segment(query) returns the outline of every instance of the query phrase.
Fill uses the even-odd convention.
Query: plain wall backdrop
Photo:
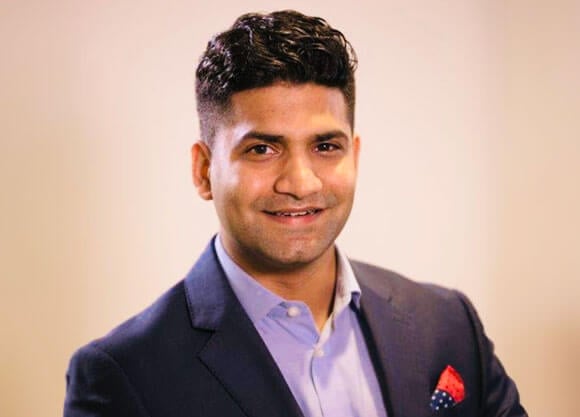
[[[576,1],[502,0],[396,0],[347,2],[325,1],[133,1],[1,0],[0,13],[0,416],[60,416],[65,392],[65,371],[72,352],[148,305],[167,288],[183,277],[218,226],[212,205],[198,198],[190,180],[189,147],[198,138],[193,89],[195,65],[210,36],[228,27],[241,12],[291,8],[324,17],[348,36],[359,55],[356,129],[362,137],[359,183],[353,215],[338,242],[350,256],[387,267],[421,281],[430,281],[460,289],[472,298],[507,370],[518,383],[522,399],[531,416],[570,417],[577,414],[576,399],[580,369],[580,4]]]

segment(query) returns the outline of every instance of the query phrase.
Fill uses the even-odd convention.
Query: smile
[[[280,217],[300,217],[317,214],[318,212],[322,211],[321,209],[313,208],[311,209],[307,209],[299,211],[266,211],[268,214]]]

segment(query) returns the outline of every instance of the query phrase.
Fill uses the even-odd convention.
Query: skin
[[[262,285],[286,299],[304,301],[309,307],[320,330],[329,315],[333,298],[336,275],[335,239],[342,229],[351,211],[355,189],[360,141],[353,133],[348,119],[346,102],[340,90],[310,83],[298,84],[278,83],[270,86],[243,91],[233,94],[227,116],[220,120],[211,150],[202,140],[192,146],[192,166],[194,183],[202,199],[213,200],[221,226],[220,235],[225,249],[235,262]]]

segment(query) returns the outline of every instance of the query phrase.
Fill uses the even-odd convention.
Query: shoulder
[[[158,377],[160,370],[168,368],[180,368],[184,366],[182,357],[174,354],[180,338],[191,333],[183,330],[185,326],[189,326],[183,283],[179,282],[146,309],[127,320],[104,336],[97,339],[78,349],[71,358],[67,372],[67,392],[65,402],[65,415],[85,415],[86,407],[90,407],[94,411],[98,410],[102,415],[147,416],[144,406],[146,397],[140,393],[147,392],[154,392],[154,387],[147,386]]]
[[[400,303],[407,302],[420,303],[429,300],[433,303],[454,303],[467,298],[459,291],[434,284],[415,281],[396,272],[370,264],[354,260],[350,260],[351,264],[355,273],[357,279],[362,286],[383,296],[389,299],[393,298]]]
[[[91,357],[96,359],[113,361],[123,367],[132,366],[138,367],[143,366],[135,360],[140,357],[140,361],[149,361],[152,365],[160,355],[170,354],[184,343],[190,344],[196,341],[197,333],[187,329],[192,329],[183,281],[180,281],[149,306],[113,329],[105,335],[92,341],[77,351],[74,357],[87,359]],[[166,343],[169,339],[173,343]]]
[[[465,334],[472,334],[478,336],[484,331],[475,309],[467,297],[461,292],[457,290],[430,283],[417,282],[393,271],[369,264],[357,261],[350,261],[356,276],[361,286],[363,300],[371,294],[373,299],[388,305],[392,313],[397,315],[400,319],[415,323],[421,323],[425,332],[444,329]]]

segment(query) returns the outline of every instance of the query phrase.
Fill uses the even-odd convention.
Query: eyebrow
[[[324,133],[318,134],[316,136],[316,140],[317,142],[321,142],[329,140],[335,138],[349,139],[349,136],[343,131],[338,129],[336,130],[332,130]]]
[[[239,141],[240,143],[246,140],[253,139],[257,139],[265,142],[274,143],[280,143],[283,139],[283,135],[278,135],[270,134],[252,130],[246,133],[241,137]]]
[[[284,139],[284,135],[279,135],[266,133],[252,130],[246,133],[240,138],[239,143],[241,143],[246,140],[255,139],[270,143],[281,143]],[[349,139],[349,136],[342,130],[337,129],[321,133],[315,135],[316,142],[323,142],[335,138]]]

